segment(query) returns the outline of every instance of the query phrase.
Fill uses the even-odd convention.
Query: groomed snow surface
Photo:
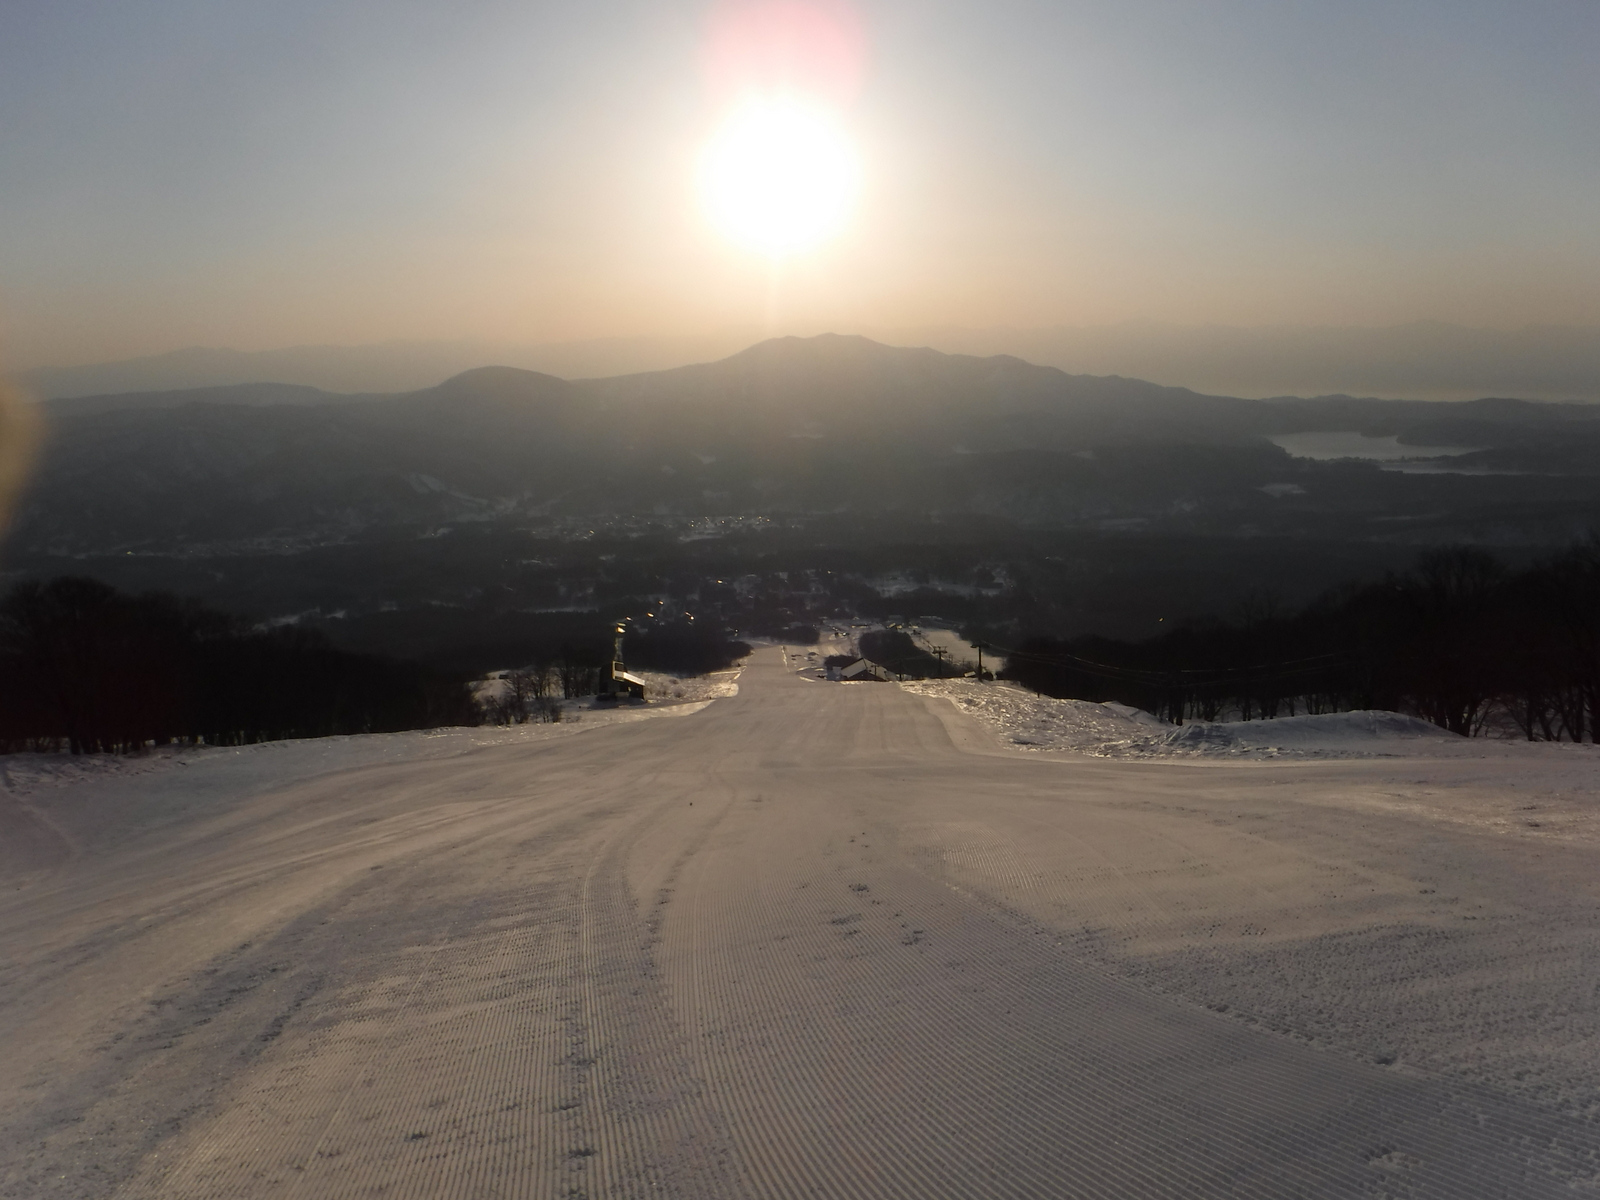
[[[1356,758],[1424,755],[1469,756],[1527,753],[1527,744],[1464,738],[1421,719],[1396,712],[1373,710],[1231,722],[1190,722],[1178,727],[1140,710],[1114,702],[1099,703],[1041,696],[1014,684],[960,680],[902,682],[904,691],[945,699],[989,728],[1003,743],[1022,750],[1071,752],[1106,757],[1173,758]],[[1539,752],[1594,754],[1596,747],[1540,744]]]
[[[656,672],[635,672],[647,681],[647,704],[601,704],[591,696],[563,702],[563,718],[555,723],[532,721],[521,725],[457,727],[387,734],[353,735],[269,742],[236,747],[179,746],[157,747],[142,755],[70,755],[63,753],[19,753],[0,756],[0,794],[21,795],[108,776],[133,777],[191,767],[229,764],[230,778],[279,784],[336,769],[456,755],[487,746],[528,744],[660,716],[685,716],[701,710],[712,700],[737,695],[739,668],[702,676],[682,677]]]
[[[534,747],[617,726],[698,713],[715,699],[737,695],[739,668],[696,678],[646,672],[648,703],[597,704],[592,696],[564,702],[562,720],[555,723],[532,721],[521,725],[464,727],[277,741],[232,747],[159,746],[141,755],[71,755],[64,753],[18,753],[0,756],[0,882],[11,872],[23,880],[50,868],[35,852],[40,819],[82,850],[114,845],[125,830],[177,823],[214,803],[283,788],[335,772],[457,758],[490,748]],[[19,821],[18,810],[29,810],[32,819]]]
[[[653,684],[681,703],[615,707],[561,723],[271,744],[120,759],[0,758],[0,1193],[3,1200],[329,1200],[353,1196],[836,1200],[1090,1198],[1513,1200],[1600,1194],[1600,768],[1593,748],[1459,740],[1382,713],[1176,730],[1128,708],[1055,702],[992,684],[836,684],[815,679],[812,651],[757,650],[731,698],[694,698],[731,680]]]

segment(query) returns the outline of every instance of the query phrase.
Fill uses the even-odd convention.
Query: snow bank
[[[1474,743],[1413,716],[1378,710],[1289,717],[1246,722],[1170,724],[1146,712],[1118,703],[1052,699],[1009,684],[951,680],[902,683],[903,690],[948,700],[990,728],[1003,741],[1022,750],[1063,751],[1113,757],[1319,758],[1435,754]]]
[[[1008,683],[981,683],[970,680],[927,680],[901,683],[902,689],[920,695],[945,698],[993,730],[1001,739],[1021,749],[1065,751],[1105,755],[1132,753],[1157,743],[1172,726],[1146,712],[1123,705],[1047,698]]]
[[[148,775],[170,775],[179,768],[226,771],[236,788],[247,780],[268,787],[338,770],[459,755],[482,747],[525,744],[567,737],[598,728],[661,717],[689,715],[706,707],[712,699],[737,692],[731,678],[706,677],[700,693],[651,704],[592,707],[592,698],[567,702],[561,722],[503,726],[451,727],[383,734],[346,735],[266,742],[234,747],[158,747],[138,755],[21,753],[0,755],[0,796],[23,796],[101,779],[125,779]]]
[[[1459,743],[1465,739],[1419,718],[1380,709],[1278,718],[1246,722],[1192,723],[1174,729],[1163,738],[1163,745],[1171,750],[1214,755],[1266,755],[1292,753],[1404,752],[1403,748],[1374,745],[1399,741],[1434,743],[1416,748],[1424,754],[1441,741]]]
[[[733,696],[738,693],[738,678],[743,667],[697,676],[680,676],[657,672],[638,670],[632,672],[646,681],[646,697],[649,701],[663,703],[681,703],[705,701]]]

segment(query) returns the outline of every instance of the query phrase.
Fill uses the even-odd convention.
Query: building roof
[[[859,659],[854,662],[841,668],[838,673],[842,679],[852,679],[867,676],[878,678],[882,676],[882,670],[878,665],[866,659]]]

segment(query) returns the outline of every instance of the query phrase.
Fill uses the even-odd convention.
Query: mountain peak
[[[432,388],[422,390],[412,394],[455,400],[492,401],[502,403],[520,403],[568,395],[573,387],[568,381],[540,372],[505,366],[485,366],[467,370],[453,376]]]
[[[753,358],[781,358],[800,357],[813,358],[825,356],[850,357],[882,356],[902,351],[861,335],[852,335],[827,332],[809,337],[790,335],[771,338],[757,343],[733,355],[726,361]]]

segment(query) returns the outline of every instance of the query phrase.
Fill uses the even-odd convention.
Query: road
[[[948,705],[888,685],[829,685],[795,678],[773,650],[759,653],[741,680],[741,693],[700,711],[444,759],[354,768],[255,791],[105,839],[65,832],[61,862],[9,889],[0,904],[0,1196],[51,1197],[1535,1197],[1593,1189],[1600,1169],[1600,1129],[1568,1108],[1475,1079],[1466,1065],[1413,1061],[1405,1013],[1432,1013],[1426,979],[1374,979],[1371,1000],[1338,990],[1362,961],[1274,987],[1280,1013],[1249,1011],[1261,942],[1284,947],[1274,965],[1307,947],[1389,935],[1402,923],[1441,930],[1428,953],[1457,954],[1456,928],[1477,931],[1509,913],[1526,927],[1496,945],[1540,946],[1535,994],[1594,1006],[1594,854],[1586,848],[1523,849],[1403,814],[1355,810],[1292,796],[1295,771],[1051,759],[1002,751]],[[1485,972],[1478,932],[1460,934],[1475,971],[1434,1017],[1531,1022],[1514,968],[1497,984]],[[1481,924],[1415,907],[1444,902],[1418,885],[1444,859]]]

